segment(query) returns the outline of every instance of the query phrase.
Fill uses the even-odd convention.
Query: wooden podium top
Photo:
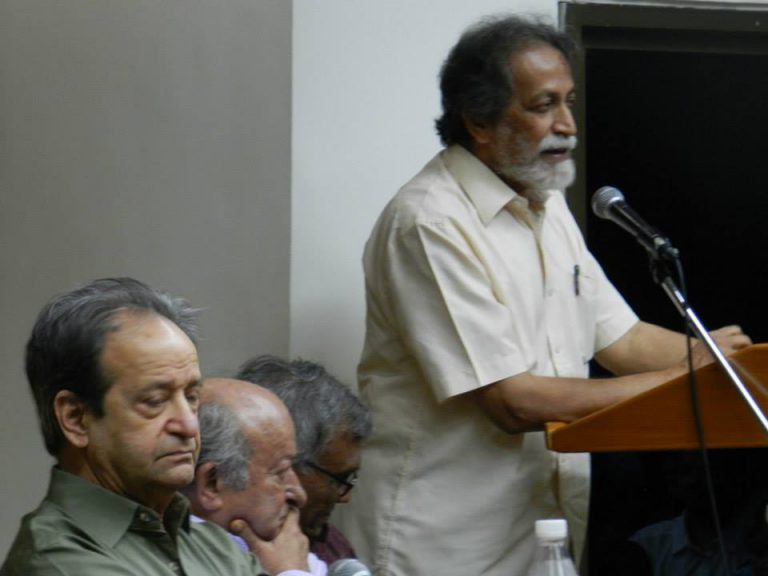
[[[547,443],[550,449],[559,452],[594,452],[695,449],[699,446],[694,423],[687,373],[648,391],[570,423],[554,422],[546,424]],[[712,448],[723,448],[768,446],[768,437],[739,393],[717,365],[713,364],[695,371],[706,446]],[[768,413],[768,344],[757,344],[729,356],[729,360],[763,411]]]

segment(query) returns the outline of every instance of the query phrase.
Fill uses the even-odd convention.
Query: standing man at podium
[[[397,194],[382,213],[367,244],[364,259],[367,305],[367,332],[359,373],[361,394],[372,410],[374,433],[365,451],[358,496],[343,514],[344,528],[361,556],[380,574],[403,576],[456,573],[499,576],[525,574],[532,554],[534,520],[564,514],[570,521],[577,554],[583,542],[588,496],[588,455],[557,455],[546,450],[541,426],[549,420],[570,421],[648,389],[686,372],[684,336],[640,321],[605,276],[587,248],[561,193],[573,181],[576,128],[571,111],[575,93],[570,64],[573,48],[570,39],[547,24],[518,17],[488,19],[467,30],[442,66],[441,79],[443,114],[436,127],[446,148]],[[750,343],[737,326],[715,332],[726,354]],[[607,380],[589,380],[588,363],[594,357],[617,377]],[[711,361],[702,346],[694,345],[694,365]]]

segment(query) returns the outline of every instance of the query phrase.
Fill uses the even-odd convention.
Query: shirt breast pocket
[[[578,326],[578,344],[583,363],[587,363],[594,357],[597,317],[597,306],[599,287],[599,280],[588,268],[577,266],[574,270],[574,295],[575,305],[574,309],[576,316],[575,320]]]

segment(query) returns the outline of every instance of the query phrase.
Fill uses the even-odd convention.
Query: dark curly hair
[[[571,62],[575,49],[575,44],[568,36],[541,19],[516,16],[496,16],[483,19],[465,31],[444,62],[440,72],[440,84],[443,112],[442,116],[436,120],[436,130],[444,145],[460,144],[467,148],[471,147],[472,139],[465,125],[465,119],[481,125],[494,125],[499,121],[513,94],[514,77],[509,64],[510,57],[533,46],[542,44],[549,45],[562,53],[567,61]]]

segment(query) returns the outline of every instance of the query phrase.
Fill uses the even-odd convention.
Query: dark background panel
[[[768,341],[764,300],[768,292],[768,276],[765,272],[763,253],[768,243],[768,191],[765,180],[768,148],[768,56],[615,50],[589,50],[586,60],[587,108],[587,190],[594,190],[606,184],[622,189],[630,205],[671,239],[681,252],[686,274],[690,303],[709,329],[728,323],[740,323],[755,341]],[[616,285],[642,318],[676,329],[682,325],[677,311],[650,279],[645,253],[626,232],[587,213],[587,242]]]
[[[768,275],[763,270],[763,253],[768,241],[768,194],[764,180],[768,118],[768,56],[733,51],[738,35],[727,36],[730,53],[716,53],[716,42],[707,45],[707,52],[654,50],[652,33],[643,33],[645,49],[586,49],[583,65],[586,162],[584,203],[602,185],[619,187],[636,211],[667,235],[681,252],[690,303],[708,328],[739,322],[757,343],[768,341],[765,297],[768,292]],[[626,540],[641,527],[678,515],[689,503],[683,479],[694,478],[700,488],[703,477],[697,453],[656,452],[646,453],[596,454],[593,459],[593,490],[588,553],[591,576],[649,573]],[[643,319],[680,331],[683,322],[668,297],[652,282],[645,251],[626,233],[611,223],[597,219],[587,207],[585,227],[588,244],[617,287]],[[764,460],[765,451],[733,451],[728,456],[742,471]],[[757,488],[741,490],[746,503],[764,498]],[[725,484],[734,485],[735,475]]]

